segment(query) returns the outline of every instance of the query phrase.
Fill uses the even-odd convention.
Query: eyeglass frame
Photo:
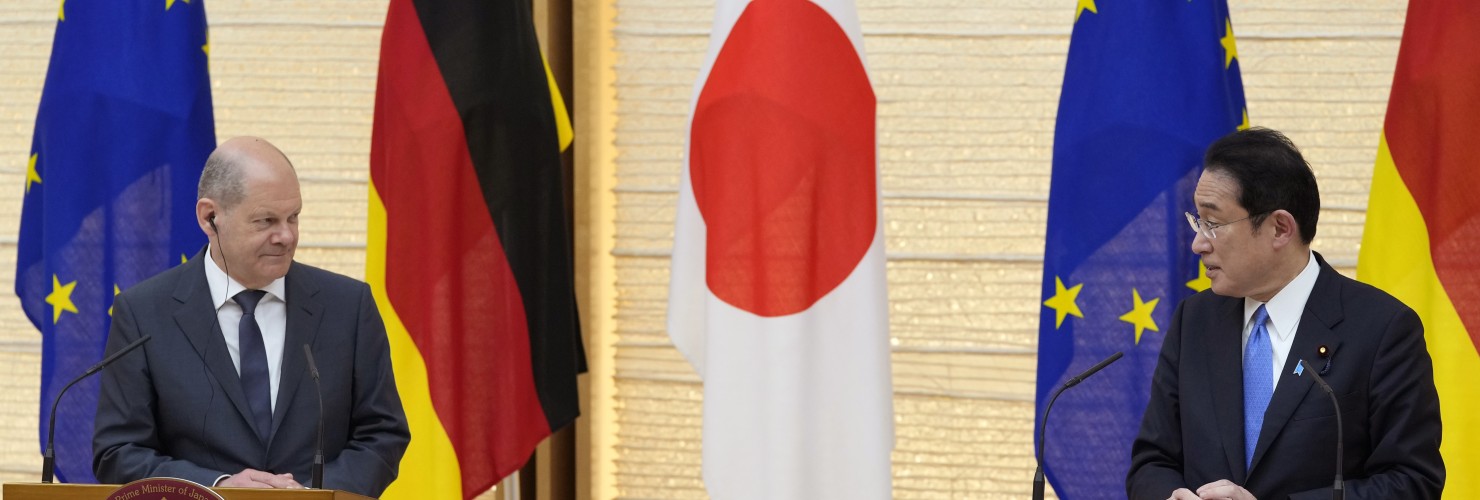
[[[1215,224],[1206,221],[1188,212],[1184,212],[1189,224],[1196,234],[1200,234],[1212,240],[1216,240],[1216,229],[1272,213],[1272,211],[1256,214],[1252,214],[1244,218],[1228,222]]]

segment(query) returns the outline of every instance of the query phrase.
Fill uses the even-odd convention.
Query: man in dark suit
[[[1439,404],[1420,320],[1412,310],[1384,292],[1342,276],[1310,249],[1319,211],[1319,195],[1314,175],[1294,144],[1276,131],[1256,128],[1228,135],[1209,147],[1194,195],[1199,217],[1187,216],[1196,233],[1191,248],[1201,256],[1213,287],[1181,302],[1163,344],[1139,436],[1133,445],[1127,489],[1131,499],[1330,499],[1336,467],[1336,413],[1329,398],[1298,363],[1306,360],[1331,385],[1339,400],[1344,427],[1344,474],[1346,499],[1438,499],[1446,476],[1439,450],[1441,434]]]
[[[125,356],[103,373],[94,439],[94,470],[100,481],[117,484],[155,475],[182,478],[210,486],[300,488],[310,480],[320,409],[303,346],[310,345],[323,386],[324,487],[378,497],[394,478],[410,435],[393,376],[386,332],[367,284],[293,261],[302,202],[296,173],[284,154],[261,138],[242,137],[225,142],[208,158],[201,180],[196,219],[209,240],[208,249],[187,262],[138,284],[116,297],[107,351],[114,351],[144,335],[153,335],[140,352]]]

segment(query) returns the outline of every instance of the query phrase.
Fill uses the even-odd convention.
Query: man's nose
[[[282,224],[275,228],[271,233],[269,242],[275,244],[290,244],[296,240],[296,232],[289,224]]]
[[[1200,231],[1194,233],[1194,237],[1190,246],[1193,252],[1200,255],[1208,253],[1212,251],[1211,239],[1207,237]]]

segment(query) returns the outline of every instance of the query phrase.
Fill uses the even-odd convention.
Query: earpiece
[[[219,231],[216,226],[215,219],[215,215],[213,214],[208,217],[208,223],[211,227],[213,232],[217,233],[219,236]]]

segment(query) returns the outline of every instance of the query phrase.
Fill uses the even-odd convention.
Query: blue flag
[[[196,185],[205,159],[216,144],[207,65],[208,45],[203,0],[73,0],[62,4],[27,168],[15,283],[24,311],[43,336],[39,432],[44,450],[52,401],[65,384],[101,359],[110,323],[110,310],[115,293],[174,265],[203,248],[206,238],[193,219]],[[95,482],[91,466],[93,425],[98,395],[98,378],[93,377],[70,389],[56,411],[57,478],[67,482]]]
[[[1179,300],[1210,286],[1190,245],[1193,234],[1183,212],[1195,212],[1191,196],[1200,172],[1202,154],[1213,141],[1246,125],[1247,116],[1231,22],[1225,1],[1100,2],[1080,0],[1073,29],[1056,127],[1046,241],[1039,343],[1037,410],[1040,420],[1052,391],[1108,355],[1124,350],[1125,358],[1058,399],[1046,432],[1046,475],[1061,499],[1124,498],[1131,446],[1149,397],[1150,382],[1166,327]]]

